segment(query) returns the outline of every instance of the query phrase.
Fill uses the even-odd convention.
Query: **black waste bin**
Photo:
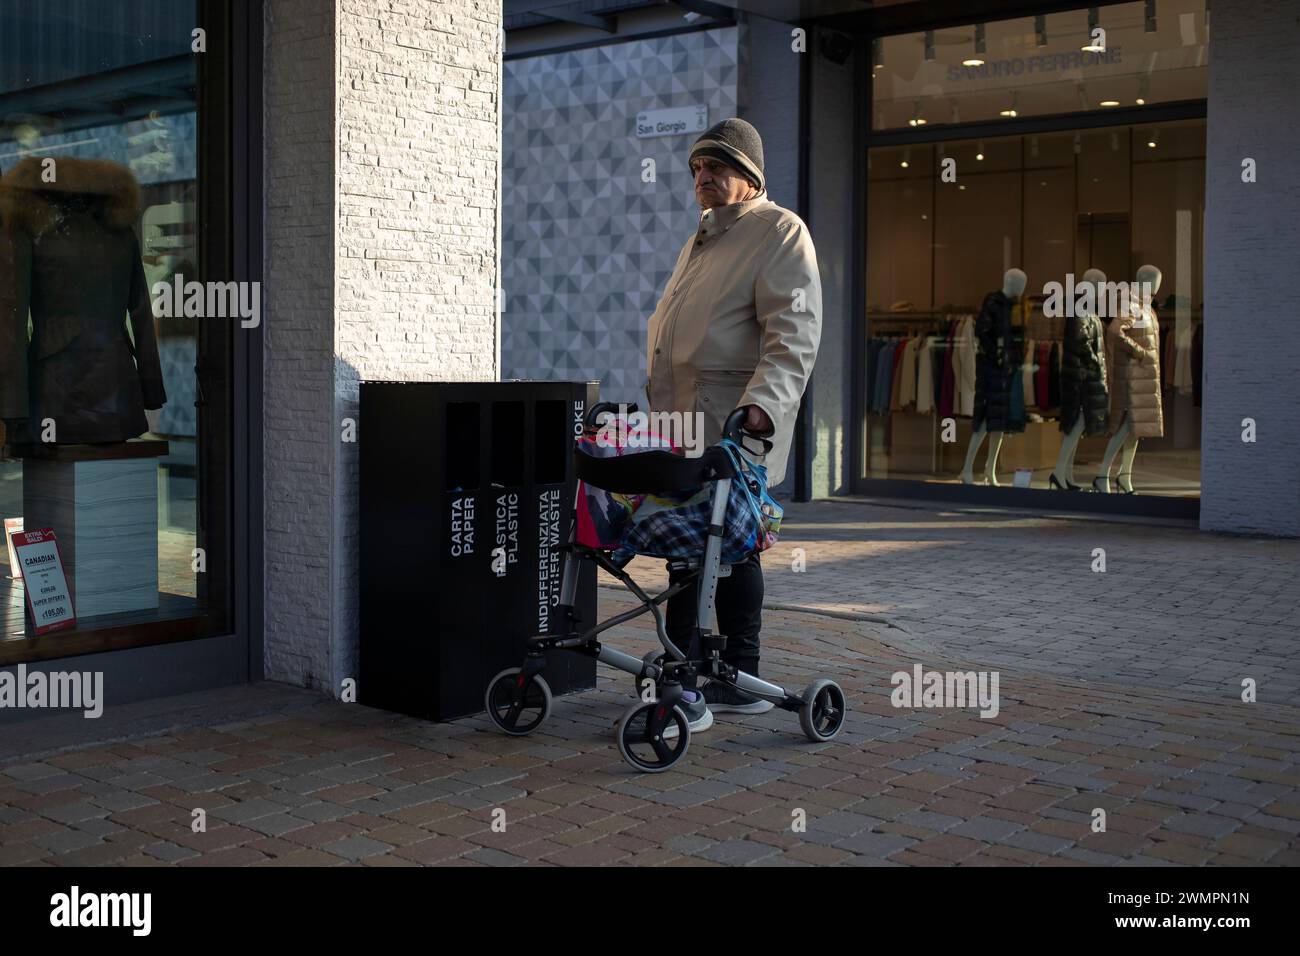
[[[564,545],[572,522],[575,490],[571,450],[587,409],[598,400],[598,383],[513,381],[482,383],[363,382],[359,388],[361,625],[359,703],[439,721],[482,711],[487,682],[503,669],[522,664],[526,639],[555,627]],[[549,653],[545,678],[556,695],[595,687],[595,660],[555,650]],[[584,623],[596,620],[595,569],[584,561],[574,606]]]

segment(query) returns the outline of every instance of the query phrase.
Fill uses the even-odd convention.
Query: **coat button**
[[[655,354],[657,355],[661,354],[661,348],[656,348],[655,350]]]

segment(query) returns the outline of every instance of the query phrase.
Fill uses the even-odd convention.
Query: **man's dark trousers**
[[[753,554],[743,562],[731,566],[731,575],[718,578],[715,602],[718,632],[727,638],[721,657],[728,664],[753,676],[758,676],[759,658],[759,640],[764,584],[759,554]],[[699,576],[694,587],[689,587],[667,601],[666,627],[670,639],[693,660],[702,657],[699,647],[692,644],[692,630],[696,622],[699,597]],[[675,583],[687,574],[683,571],[670,571],[670,583]],[[694,689],[695,680],[683,683],[688,689]]]

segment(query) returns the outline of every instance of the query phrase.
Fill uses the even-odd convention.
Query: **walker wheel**
[[[810,684],[802,696],[803,704],[799,712],[800,725],[808,739],[815,742],[829,741],[838,734],[843,725],[846,714],[846,701],[843,691],[833,680],[819,679]]]
[[[689,722],[680,707],[674,706],[668,716],[664,729],[674,722],[678,731],[676,737],[652,739],[649,726],[657,708],[662,708],[662,703],[657,700],[649,702],[638,702],[629,707],[620,721],[617,730],[618,748],[625,761],[637,770],[648,773],[658,773],[669,769],[687,753],[690,735]]]
[[[493,723],[505,733],[516,736],[524,736],[539,728],[549,715],[552,707],[552,696],[549,686],[539,673],[526,681],[520,667],[511,667],[504,670],[495,676],[489,684],[485,696],[485,708]]]
[[[642,660],[644,664],[653,664],[662,668],[667,656],[661,651],[651,651],[644,654]],[[642,678],[638,676],[634,678],[635,689],[637,697],[645,701],[645,696],[647,687],[653,687],[653,681],[647,678]]]

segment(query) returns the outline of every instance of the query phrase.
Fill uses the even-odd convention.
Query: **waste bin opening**
[[[525,418],[525,405],[523,401],[492,402],[490,471],[489,480],[492,485],[502,487],[515,487],[524,484]]]
[[[546,400],[535,403],[535,425],[533,434],[535,470],[534,479],[537,484],[563,483],[566,477],[566,467],[572,453],[573,439],[567,413],[567,402]]]
[[[443,458],[447,491],[477,489],[480,482],[480,406],[478,402],[450,402],[445,406],[446,426],[444,432]]]

